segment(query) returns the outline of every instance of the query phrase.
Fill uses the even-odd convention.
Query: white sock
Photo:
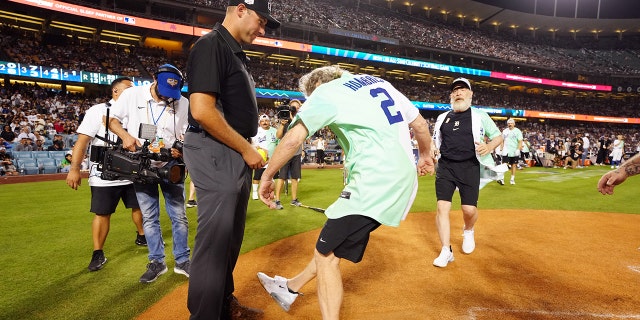
[[[253,192],[257,192],[259,184],[252,184],[252,188]]]

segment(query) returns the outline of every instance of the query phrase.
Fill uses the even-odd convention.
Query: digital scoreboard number
[[[51,80],[56,80],[76,82],[81,82],[80,71],[63,69],[54,67],[47,67],[35,65],[17,63],[13,62],[0,61],[0,74],[4,74]]]

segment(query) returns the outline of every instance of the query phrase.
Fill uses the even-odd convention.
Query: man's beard
[[[452,108],[454,112],[463,112],[467,110],[470,106],[466,101],[467,100],[461,100],[457,101],[454,101],[451,105]]]

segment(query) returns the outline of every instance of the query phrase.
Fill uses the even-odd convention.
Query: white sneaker
[[[510,183],[511,185],[515,185],[515,183],[516,185],[515,180],[511,180]]]
[[[253,192],[252,195],[252,199],[254,200],[258,200],[259,198],[258,194],[257,192]]]
[[[287,279],[283,277],[276,275],[274,279],[261,272],[257,272],[257,276],[260,282],[264,288],[271,296],[284,310],[288,312],[292,303],[293,303],[300,293],[293,293],[289,291],[287,284]]]
[[[463,233],[463,237],[462,250],[465,254],[469,254],[473,252],[475,248],[474,232],[473,228],[472,230],[464,230]],[[516,183],[511,183],[514,184]]]
[[[449,247],[442,247],[440,255],[432,262],[434,266],[443,268],[446,267],[449,262],[453,262],[454,261],[454,257],[453,253]]]

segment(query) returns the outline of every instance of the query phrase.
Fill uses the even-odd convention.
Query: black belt
[[[187,129],[187,132],[198,133],[204,133],[205,135],[206,136],[214,140],[218,141],[217,139],[212,136],[205,130],[199,127],[189,125]],[[251,138],[243,138],[250,143],[251,143]]]

